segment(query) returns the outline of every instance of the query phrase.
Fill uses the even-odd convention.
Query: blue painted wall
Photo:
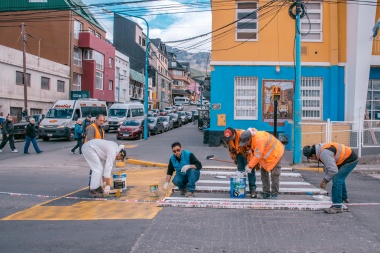
[[[214,66],[214,70],[211,73],[211,104],[221,103],[221,110],[211,110],[210,115],[211,116],[210,131],[224,130],[226,128],[217,126],[217,114],[226,114],[226,125],[236,128],[245,129],[249,127],[254,127],[260,130],[272,132],[274,128],[267,123],[262,121],[262,113],[261,109],[262,103],[262,80],[294,80],[295,72],[294,68],[281,66],[280,72],[276,74],[275,66]],[[339,121],[344,120],[344,96],[345,92],[344,77],[344,67],[333,66],[331,67],[302,67],[302,77],[319,77],[323,78],[323,120],[329,119]],[[234,120],[234,76],[246,76],[258,78],[258,106],[259,108],[257,120]],[[291,135],[293,134],[288,132],[288,126],[286,129],[282,126],[278,126],[278,132],[285,132]]]

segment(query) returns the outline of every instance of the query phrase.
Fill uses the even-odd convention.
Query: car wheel
[[[155,131],[155,135],[159,134],[158,133],[158,129],[156,127]]]
[[[68,141],[74,141],[74,131],[70,131],[69,136],[67,138]]]
[[[50,138],[48,137],[43,137],[43,141],[49,141]]]

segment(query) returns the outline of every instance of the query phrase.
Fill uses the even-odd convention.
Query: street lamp
[[[104,9],[103,10],[104,12],[109,13],[116,13],[116,14],[128,16],[137,18],[141,19],[146,23],[147,29],[146,43],[145,62],[145,81],[144,100],[144,140],[148,140],[148,122],[147,118],[148,106],[148,75],[149,55],[149,43],[150,45],[149,36],[149,25],[146,19],[143,18],[139,16],[136,16],[119,12],[115,11],[111,11]]]

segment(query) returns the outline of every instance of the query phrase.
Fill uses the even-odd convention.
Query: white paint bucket
[[[112,175],[113,177],[114,190],[115,189],[126,189],[127,187],[126,180],[127,176],[125,172],[117,172]]]

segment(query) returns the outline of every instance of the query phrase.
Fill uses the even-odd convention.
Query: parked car
[[[165,116],[169,113],[168,112],[162,109],[160,110],[159,111],[159,115],[161,116]]]
[[[173,129],[173,123],[174,123],[170,116],[160,116],[158,117],[162,120],[164,127],[164,131],[168,131]]]
[[[173,127],[178,128],[176,127],[181,127],[182,125],[181,119],[180,118],[178,114],[176,113],[171,113],[167,115],[170,116],[173,121]]]
[[[150,110],[152,111],[158,115],[159,115],[160,112],[159,109],[154,109]]]
[[[196,105],[196,101],[190,101],[190,105]]]
[[[197,120],[198,118],[198,110],[194,110],[190,111],[192,112],[194,120]]]
[[[181,111],[179,112],[178,113],[178,114],[181,120],[182,124],[187,124],[188,122],[187,116],[185,112]]]
[[[148,121],[149,127],[150,132],[155,134],[156,136],[159,133],[163,133],[164,131],[164,125],[162,121],[159,117],[148,117]]]
[[[188,111],[189,112],[184,112],[186,113],[188,122],[192,122],[194,120],[194,116],[193,116],[192,112]]]
[[[39,127],[40,123],[45,117],[45,115],[43,114],[38,114],[34,115],[28,116],[22,118],[22,119],[19,123],[15,124],[14,125],[14,135],[15,139],[24,138],[25,138],[26,130],[26,128],[29,123],[29,120],[32,116],[35,120],[36,136],[37,140],[40,137],[39,132]]]
[[[148,111],[148,115],[147,113],[148,117],[156,117],[159,115],[157,114],[153,111]]]
[[[168,113],[173,113],[173,112],[171,107],[165,107],[164,110]]]
[[[123,139],[142,139],[144,135],[143,133],[144,125],[144,120],[142,119],[127,119],[120,125],[116,132],[116,137],[118,140]],[[149,131],[148,134],[149,136]]]
[[[178,111],[183,111],[184,110],[184,106],[185,105],[181,104],[176,107],[178,107]]]
[[[210,103],[208,100],[204,99],[202,101],[202,105],[209,105]],[[197,100],[196,103],[197,106],[200,106],[201,105],[200,100]]]
[[[172,112],[175,113],[178,111],[178,107],[174,105],[173,107],[172,105]]]

